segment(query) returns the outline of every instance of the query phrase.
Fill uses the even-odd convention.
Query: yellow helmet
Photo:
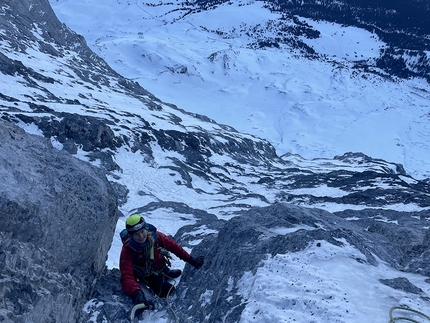
[[[146,223],[143,218],[140,214],[134,214],[130,216],[129,216],[126,221],[126,228],[130,234],[136,232],[145,227]]]

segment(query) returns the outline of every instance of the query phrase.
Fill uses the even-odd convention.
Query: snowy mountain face
[[[114,70],[88,47],[85,40],[57,20],[47,0],[32,0],[27,3],[7,2],[0,10],[0,111],[2,119],[17,124],[28,132],[51,138],[52,145],[102,169],[116,191],[122,213],[140,212],[161,231],[170,234],[193,253],[206,255],[206,265],[199,272],[186,267],[173,301],[182,322],[293,322],[356,322],[363,321],[385,322],[390,306],[407,305],[423,311],[429,303],[429,233],[430,206],[428,172],[428,83],[420,79],[402,80],[391,64],[386,69],[380,61],[389,54],[371,53],[370,47],[355,47],[366,57],[355,60],[335,59],[331,48],[318,41],[321,35],[316,26],[330,27],[330,23],[315,24],[307,18],[290,15],[268,3],[275,12],[270,12],[259,3],[193,4],[105,2],[92,10],[82,10],[86,2],[50,1],[61,18],[74,17],[76,22],[88,21],[86,14],[126,35],[117,46],[130,46],[137,51],[118,52]],[[84,321],[122,321],[130,304],[118,288],[117,271],[120,242],[115,234],[107,263],[110,270],[97,283],[92,299],[85,308]],[[242,131],[236,110],[247,109],[238,99],[249,95],[262,110],[244,129],[276,111],[261,108],[283,103],[275,133],[282,135],[274,147],[273,124],[255,123],[262,136]],[[308,159],[294,153],[278,154],[281,149],[296,153],[319,149],[327,138],[331,138],[326,155],[350,145],[353,131],[357,139],[373,122],[389,134],[379,137],[373,129],[370,145],[363,136],[356,147],[373,146],[370,150],[345,149],[337,157]],[[129,20],[118,22],[119,27],[100,17],[97,10],[105,6],[141,16],[141,34],[127,42],[128,31],[122,27]],[[85,37],[97,53],[108,58],[116,40],[100,28],[93,28]],[[180,64],[179,49],[171,47],[165,38],[156,38],[154,32],[184,31],[184,21],[191,38],[179,48],[190,56]],[[165,88],[177,94],[191,85],[196,88],[173,105],[146,88]],[[204,33],[206,44],[224,42],[224,50],[212,48],[197,60],[192,46],[203,46],[194,35]],[[200,87],[223,86],[231,101],[216,101],[217,96],[201,97]],[[262,12],[269,17],[264,26],[251,25],[238,19],[244,13]],[[220,11],[238,25],[225,30],[216,25],[224,19],[206,18]],[[172,321],[172,312],[162,310],[146,315],[154,322]],[[379,148],[379,139],[387,148],[384,154],[412,166],[366,154]],[[425,66],[416,63],[406,75],[426,77]],[[245,79],[257,80],[268,87],[263,91],[253,83],[239,83]],[[141,64],[139,70],[131,69],[127,55]],[[274,79],[263,73],[265,67],[272,76],[277,65],[281,76]],[[372,115],[381,116],[388,124],[370,121]],[[312,75],[318,82],[309,83],[300,79]],[[364,298],[353,294],[357,291],[370,291]],[[305,125],[308,120],[321,121],[314,132],[315,124]],[[118,221],[117,232],[124,227],[124,217]],[[257,60],[239,60],[244,55],[251,55]],[[370,102],[378,102],[377,110],[369,109]],[[282,96],[270,101],[270,94],[276,92]],[[291,73],[290,78],[280,66],[287,66]],[[344,123],[352,116],[361,122]],[[126,67],[120,74],[116,67],[122,64]],[[265,64],[247,65],[262,59]],[[311,144],[322,133],[329,134]],[[214,116],[225,118],[221,125]],[[362,35],[356,29],[344,29]],[[380,39],[372,44],[382,46]],[[331,81],[327,86],[325,72]],[[396,103],[401,96],[403,106]],[[232,112],[223,114],[228,106]],[[261,105],[267,98],[269,105]]]
[[[404,165],[408,174],[420,179],[429,178],[428,114],[429,94],[428,26],[429,10],[425,1],[380,2],[364,1],[299,1],[265,2],[259,1],[201,2],[119,1],[115,0],[78,2],[66,0],[50,1],[60,19],[75,31],[84,36],[92,50],[123,75],[134,80],[163,101],[173,103],[184,110],[204,115],[221,124],[227,124],[242,133],[247,133],[268,140],[280,156],[286,153],[297,154],[307,159],[339,157],[346,152],[360,152],[370,156]]]

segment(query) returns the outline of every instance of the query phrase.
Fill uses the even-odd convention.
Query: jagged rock
[[[4,121],[0,121],[0,201],[0,237],[2,248],[0,255],[2,280],[0,295],[6,305],[0,316],[4,322],[73,322],[80,316],[84,299],[89,295],[93,280],[104,271],[108,251],[119,214],[117,207],[116,195],[101,170],[52,147],[49,140],[40,136],[30,135],[20,128]]]
[[[380,282],[390,287],[410,293],[418,294],[422,293],[422,290],[411,283],[407,278],[401,277],[396,277],[398,278],[390,279],[380,279]]]
[[[346,210],[335,214],[345,219],[349,219],[364,230],[376,237],[381,237],[375,245],[378,245],[378,255],[383,259],[399,270],[416,273],[427,276],[430,276],[430,244],[429,242],[430,232],[427,228],[426,222],[429,216],[429,211],[413,212],[399,212],[391,210],[379,210],[370,209],[361,211],[351,210]],[[384,254],[380,251],[384,250]]]
[[[40,122],[34,121],[44,133],[45,137],[55,136],[59,142],[63,143],[68,139],[74,141],[77,145],[81,145],[83,151],[91,151],[97,148],[99,149],[108,148],[114,149],[122,144],[122,140],[116,137],[106,122],[90,116],[84,116],[77,114],[62,113],[59,120],[52,118],[41,118]]]
[[[128,318],[131,309],[133,305],[129,297],[125,295],[120,286],[120,273],[118,269],[111,269],[102,276],[98,280],[93,289],[92,298],[85,306],[82,322],[87,322],[96,320],[97,323],[107,322],[124,323],[129,323]],[[97,312],[97,316],[93,314]]]
[[[79,299],[88,295],[88,288],[71,275],[57,270],[55,260],[50,253],[32,243],[24,243],[12,237],[12,233],[7,233],[0,231],[0,241],[2,248],[0,252],[0,270],[2,278],[0,285],[0,296],[2,303],[0,314],[0,321],[17,323],[26,322],[72,322],[80,315],[80,309],[77,305],[82,303]]]
[[[50,113],[52,115],[42,117],[34,116],[18,115],[16,116],[26,123],[35,123],[43,133],[45,137],[53,137],[62,144],[64,149],[73,154],[77,152],[77,146],[81,146],[83,151],[93,151],[97,149],[109,148],[114,150],[123,144],[122,138],[116,137],[114,133],[110,128],[106,121],[90,116],[83,116],[78,114],[62,113],[58,113],[42,105],[32,106],[38,111],[42,110]]]
[[[323,241],[342,247],[344,241],[355,247],[363,254],[363,258],[355,259],[361,263],[366,262],[371,265],[379,264],[375,256],[397,267],[412,245],[422,245],[428,234],[426,229],[428,212],[422,212],[420,217],[416,214],[409,214],[410,218],[399,212],[388,211],[381,215],[390,219],[405,217],[405,221],[399,221],[397,231],[400,235],[408,233],[410,239],[398,241],[399,235],[388,235],[384,233],[390,231],[393,224],[388,221],[382,223],[378,230],[367,230],[366,226],[370,224],[380,224],[380,218],[375,217],[373,210],[354,211],[354,215],[362,219],[362,222],[347,219],[351,214],[341,212],[334,214],[321,210],[304,208],[282,203],[263,208],[254,208],[228,221],[218,233],[207,237],[197,246],[193,248],[193,255],[203,254],[207,255],[205,266],[198,272],[186,266],[176,292],[182,296],[175,300],[181,322],[204,322],[206,317],[210,316],[212,322],[239,322],[245,302],[237,292],[237,283],[247,270],[254,274],[268,253],[272,255],[299,252],[315,241]],[[201,297],[209,292],[217,298],[202,304]],[[290,232],[284,235],[276,233],[279,228],[291,228]],[[408,269],[412,272],[421,274],[420,270]],[[427,261],[423,260],[421,267],[428,265]],[[426,249],[428,253],[430,247],[427,244]],[[193,230],[188,228],[189,233]],[[175,237],[180,241],[180,237]]]

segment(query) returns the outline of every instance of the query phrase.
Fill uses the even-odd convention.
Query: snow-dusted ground
[[[429,85],[420,79],[392,83],[373,76],[351,76],[349,62],[356,59],[372,59],[383,44],[370,33],[355,28],[342,28],[333,24],[309,22],[318,26],[324,37],[307,42],[334,60],[343,61],[346,68],[336,68],[331,64],[297,58],[290,52],[271,49],[257,51],[246,49],[244,37],[222,39],[200,27],[230,31],[242,23],[253,25],[275,17],[257,2],[238,8],[237,3],[231,6],[221,5],[216,10],[194,14],[170,24],[181,12],[167,13],[177,5],[147,6],[140,1],[110,0],[49,0],[60,20],[85,37],[90,47],[122,75],[136,80],[145,88],[164,101],[172,103],[185,110],[206,115],[220,123],[228,124],[241,132],[253,134],[272,142],[279,154],[289,152],[299,154],[306,158],[331,157],[350,151],[363,152],[369,156],[403,164],[407,172],[418,179],[430,176],[429,121]],[[403,304],[429,314],[429,303],[416,296],[392,289],[380,283],[379,279],[405,277],[421,288],[426,296],[430,298],[430,284],[424,282],[425,277],[395,271],[382,263],[377,267],[361,264],[352,258],[363,257],[352,247],[339,248],[324,242],[320,247],[312,245],[302,252],[282,255],[266,259],[255,275],[248,273],[242,277],[240,291],[247,301],[241,322],[387,322],[390,307]],[[146,187],[163,193],[168,201],[172,195],[178,200],[190,198],[170,185],[171,179],[157,176],[157,181],[134,154],[116,156],[124,172],[120,175],[128,185],[143,185],[139,179],[147,178]],[[162,232],[174,235],[179,228],[194,221],[193,217],[177,219],[174,214],[159,211],[144,216]],[[150,196],[131,195],[123,208],[124,214],[149,202]],[[117,267],[121,243],[116,238],[109,253],[108,267]],[[167,323],[164,310],[146,314],[148,322]],[[171,73],[182,66],[188,68],[186,73]],[[124,226],[124,219],[120,219],[117,228],[118,233]],[[201,209],[210,206],[211,201],[202,201]],[[174,265],[184,266],[178,259]]]
[[[322,241],[319,248],[316,242],[303,252],[276,256],[265,261],[263,267],[258,269],[256,275],[245,274],[241,281],[242,285],[241,292],[249,304],[243,313],[241,323],[250,322],[323,322],[338,323],[362,322],[385,323],[389,321],[388,313],[392,306],[401,304],[415,309],[428,310],[429,303],[422,300],[417,296],[394,290],[380,283],[378,279],[394,278],[399,277],[399,273],[381,263],[377,268],[357,262],[353,257],[364,259],[363,255],[352,247],[338,247]],[[424,277],[417,275],[402,275],[418,285],[430,285],[424,282]],[[428,295],[430,288],[427,288]]]

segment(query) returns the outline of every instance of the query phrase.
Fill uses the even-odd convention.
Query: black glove
[[[199,256],[195,258],[193,257],[190,258],[189,263],[191,265],[197,269],[201,268],[203,266],[204,262],[204,256]]]
[[[154,309],[154,304],[151,300],[147,300],[142,290],[137,290],[132,296],[133,305],[144,303],[147,308],[152,309],[150,308]]]

